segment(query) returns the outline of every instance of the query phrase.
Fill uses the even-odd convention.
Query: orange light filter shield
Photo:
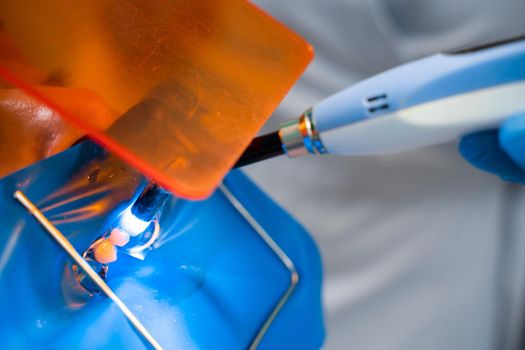
[[[0,56],[0,75],[57,111],[64,118],[153,179],[180,196],[198,200],[210,195],[309,63],[314,53],[307,42],[245,0],[162,0],[146,1],[66,0],[32,1],[5,0],[0,2],[0,42],[8,43]]]

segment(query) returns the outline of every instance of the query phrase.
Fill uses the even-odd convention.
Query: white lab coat
[[[334,157],[272,160],[248,167],[247,171],[258,183],[307,227],[320,246],[325,271],[324,298],[328,336],[326,349],[401,350],[456,350],[517,349],[522,344],[525,310],[525,192],[522,187],[505,184],[494,176],[478,171],[462,160],[457,151],[457,144],[449,144],[396,155],[350,158]],[[521,0],[289,0],[257,0],[255,2],[301,34],[315,46],[317,58],[269,123],[269,130],[287,118],[297,117],[308,106],[358,80],[387,68],[424,55],[478,41],[525,33],[525,1]]]

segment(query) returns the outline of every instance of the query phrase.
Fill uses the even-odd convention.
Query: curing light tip
[[[131,212],[129,207],[122,215],[120,219],[120,226],[122,229],[130,234],[130,236],[134,237],[140,234],[146,230],[150,223],[150,221],[145,221],[139,218]]]

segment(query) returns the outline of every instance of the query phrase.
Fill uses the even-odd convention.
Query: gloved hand
[[[459,150],[463,157],[473,165],[478,168],[495,174],[507,181],[525,184],[525,115],[519,115],[507,119],[501,126],[499,130],[484,131],[471,134],[463,137],[460,143]]]
[[[19,89],[14,87],[0,77],[0,178],[35,162],[62,151],[70,146],[84,135],[81,130],[64,121],[57,113],[41,102],[34,99]],[[67,87],[60,87],[60,76],[51,74],[47,75],[32,66],[24,57],[21,51],[11,37],[0,25],[0,65],[15,75],[24,77],[26,83],[49,99],[63,101],[62,109],[88,116],[95,127],[102,129],[108,128],[118,117],[97,93],[87,89]]]

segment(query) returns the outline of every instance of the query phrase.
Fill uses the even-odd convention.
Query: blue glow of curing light
[[[149,225],[151,221],[145,221],[139,218],[131,212],[131,207],[125,210],[120,219],[120,227],[134,237],[144,232]]]

